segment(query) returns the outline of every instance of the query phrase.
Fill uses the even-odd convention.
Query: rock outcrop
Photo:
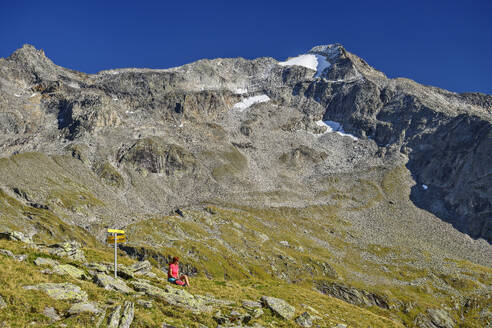
[[[285,319],[289,320],[293,318],[295,314],[295,308],[283,300],[278,298],[266,296],[262,296],[261,300],[264,305],[269,308],[276,314],[282,318]]]
[[[370,306],[376,306],[387,309],[389,308],[388,302],[386,297],[355,288],[347,286],[342,285],[338,283],[318,282],[315,287],[321,292],[330,296],[338,298],[347,302],[355,305]]]
[[[26,286],[22,287],[27,290],[37,290],[41,291],[45,293],[50,297],[57,300],[67,300],[76,302],[80,302],[87,301],[88,297],[87,293],[80,288],[80,287],[70,283],[44,283],[36,285]]]

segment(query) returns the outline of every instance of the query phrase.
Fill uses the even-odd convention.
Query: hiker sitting
[[[190,286],[188,277],[187,275],[183,275],[179,276],[179,263],[178,265],[179,258],[177,257],[173,257],[173,261],[169,264],[168,275],[168,281],[174,284],[182,286]]]

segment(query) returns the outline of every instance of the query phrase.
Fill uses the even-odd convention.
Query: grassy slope
[[[313,290],[312,280],[336,281],[385,296],[398,310],[392,311],[370,308],[377,318],[398,316],[399,320],[410,324],[418,313],[430,307],[453,307],[457,296],[474,298],[475,294],[492,286],[492,269],[451,257],[445,264],[457,272],[452,274],[432,268],[414,265],[416,254],[404,246],[356,242],[364,239],[363,233],[352,228],[345,216],[376,207],[389,197],[398,203],[407,200],[408,171],[403,167],[398,167],[378,177],[366,177],[347,185],[343,179],[333,177],[322,183],[327,187],[318,193],[329,205],[301,208],[256,208],[216,202],[204,205],[203,209],[185,210],[185,217],[173,216],[156,217],[127,227],[130,244],[150,247],[165,256],[180,255],[186,264],[198,268],[199,274],[194,280],[197,293],[210,292],[230,299],[256,297],[267,294],[284,298],[301,308],[300,303],[307,303],[329,315],[334,322],[350,321],[353,317],[362,321],[350,323],[356,327],[372,316],[367,311],[325,296]],[[49,157],[35,153],[26,153],[0,160],[0,171],[23,174],[36,166],[43,175],[36,180],[36,174],[20,179],[22,185],[29,185],[30,180],[43,192],[42,196],[50,206],[59,206],[69,211],[84,214],[87,210],[106,206],[105,201],[98,198],[98,193],[80,182],[96,179],[90,172],[85,176],[72,175],[80,163],[64,156]],[[91,259],[104,258],[110,261],[111,253],[104,249],[82,229],[67,224],[54,211],[35,208],[13,196],[5,189],[0,189],[0,223],[2,229],[25,230],[36,229],[35,241],[52,242],[75,239],[84,242]],[[34,299],[14,286],[31,283],[23,278],[22,271],[30,279],[56,279],[60,277],[42,277],[34,266],[2,258],[9,265],[0,272],[5,280],[15,277],[19,281],[6,284],[5,292],[20,293],[18,297],[8,297],[15,303],[36,304]],[[181,322],[197,320],[192,315],[177,312],[165,307],[140,314],[141,326],[157,322],[164,317],[177,317]],[[454,317],[465,326],[474,327],[479,325],[477,313],[491,303],[477,296],[479,305],[473,310],[463,314],[464,318]],[[8,319],[26,321],[33,320],[29,315],[37,317],[41,305],[35,309],[17,308],[13,313],[23,313],[19,318],[13,316]],[[84,282],[89,291],[95,288],[93,298],[102,301],[107,297],[90,283]],[[416,305],[409,312],[402,311],[401,303]],[[72,171],[66,172],[61,168],[74,166]],[[430,255],[423,251],[419,256],[425,258]],[[296,299],[295,295],[303,295],[303,301]],[[9,181],[17,181],[13,175]]]
[[[8,249],[17,254],[29,254],[28,259],[23,263],[1,255],[2,268],[0,272],[0,293],[8,304],[8,307],[0,312],[0,323],[4,322],[13,327],[22,327],[32,322],[35,326],[57,326],[56,324],[50,325],[48,319],[41,314],[44,308],[51,306],[63,314],[71,306],[68,301],[55,301],[46,297],[42,292],[23,290],[22,286],[46,282],[70,282],[78,285],[89,294],[89,300],[104,304],[111,300],[120,303],[127,299],[134,300],[134,296],[127,296],[100,288],[91,282],[78,280],[67,276],[47,275],[40,273],[41,268],[32,263],[37,256],[47,257],[47,254],[36,251],[22,243],[0,240],[0,248]],[[200,277],[192,280],[194,285],[188,290],[195,294],[212,294],[214,297],[231,300],[238,304],[244,299],[258,299],[263,295],[277,296],[286,300],[297,308],[299,314],[305,305],[309,305],[324,315],[319,322],[322,326],[329,326],[338,323],[344,322],[353,327],[363,326],[384,327],[401,327],[390,320],[339,300],[322,295],[305,285],[294,285],[279,281],[269,281],[254,279],[224,281]],[[196,315],[167,305],[158,301],[154,301],[154,308],[146,309],[137,306],[135,320],[132,327],[154,327],[164,322],[184,326],[195,327],[199,323],[209,326],[215,325],[211,315]],[[111,261],[112,253],[109,249],[85,248],[88,261]],[[265,315],[255,322],[268,326],[273,323],[279,327],[295,327],[295,323],[275,317],[270,311],[266,311]],[[92,325],[95,320],[86,314],[62,320],[70,327],[84,327]],[[154,268],[158,278],[152,280],[156,285],[165,284],[165,273]],[[61,258],[55,258],[63,263],[69,263],[83,269],[83,264]],[[120,263],[131,264],[131,260],[120,253]],[[222,312],[229,312],[230,308],[225,307]]]

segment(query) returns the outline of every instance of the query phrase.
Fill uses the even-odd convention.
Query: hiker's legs
[[[183,275],[182,274],[181,279],[184,280],[187,286],[190,286],[189,280],[187,275]]]

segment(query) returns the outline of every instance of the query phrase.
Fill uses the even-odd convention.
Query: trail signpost
[[[109,235],[107,239],[107,243],[112,244],[114,244],[114,277],[117,278],[117,244],[126,242],[126,237],[125,232],[124,230],[112,229],[108,229],[107,231]]]

